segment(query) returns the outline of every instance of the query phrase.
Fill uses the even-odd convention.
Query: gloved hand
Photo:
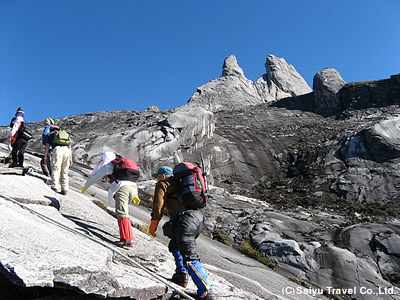
[[[149,233],[154,237],[156,237],[157,236],[155,232],[156,231],[160,220],[151,220],[151,223],[149,227]]]
[[[135,205],[139,205],[140,204],[140,200],[139,197],[135,197],[133,200],[133,202]]]
[[[87,187],[83,187],[82,190],[82,194],[84,194],[87,189]]]

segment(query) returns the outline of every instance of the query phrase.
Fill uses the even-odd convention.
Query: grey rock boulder
[[[362,130],[353,136],[349,138],[340,150],[340,152],[344,159],[349,165],[353,165],[353,158],[361,158],[378,162],[384,162],[393,159],[400,158],[400,118],[396,117],[388,117],[388,119],[376,122],[374,125]]]
[[[400,160],[399,141],[400,127],[400,120],[394,113],[394,116],[386,115],[386,119],[376,122],[347,139],[335,154],[345,162],[348,167],[347,172],[338,175],[337,179],[332,185],[332,189],[336,191],[347,199],[357,199],[361,202],[370,202],[382,203],[392,202],[400,195],[397,187],[397,183],[400,179],[400,172],[396,166]]]
[[[385,161],[396,158],[400,158],[400,118],[397,117],[382,121],[376,124],[367,130],[363,131],[363,135],[368,146],[368,149],[372,159],[379,162]]]
[[[400,236],[398,230],[394,231],[389,229],[383,232],[383,230],[375,234],[372,240],[373,250],[375,250],[377,262],[382,273],[388,278],[397,276],[398,272],[398,266],[400,262]]]
[[[315,112],[325,116],[333,115],[338,112],[339,103],[339,99],[337,95],[339,91],[346,83],[342,78],[340,74],[336,69],[332,68],[326,68],[315,75],[313,80],[314,100],[314,106]]]

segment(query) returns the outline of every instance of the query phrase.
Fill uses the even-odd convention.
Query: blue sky
[[[205,0],[201,1],[181,0],[156,0],[152,1],[124,0],[0,0],[0,125],[7,125],[19,106],[23,107],[27,122],[41,121],[50,116],[55,118],[103,110],[144,110],[152,105],[167,109],[185,104],[198,87],[220,76],[224,59],[230,55],[235,55],[247,78],[254,81],[264,74],[266,57],[271,54],[281,57],[294,66],[312,88],[313,75],[327,67],[336,68],[346,82],[381,79],[400,72],[400,0],[303,0],[282,0],[278,1],[260,0]]]

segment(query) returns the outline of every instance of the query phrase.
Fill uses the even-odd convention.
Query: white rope
[[[94,238],[90,236],[84,234],[57,221],[54,220],[30,208],[15,200],[0,193],[0,197],[1,197],[18,205],[23,208],[40,217],[55,224],[56,225],[66,230],[84,237],[89,239],[109,249],[115,253],[121,256],[131,263],[156,279],[170,288],[174,290],[174,292],[190,300],[194,300],[194,298],[171,285],[170,283],[155,273],[149,270],[133,260],[129,257],[113,247]]]

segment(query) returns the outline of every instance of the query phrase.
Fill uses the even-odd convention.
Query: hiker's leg
[[[187,272],[187,271],[184,265],[183,258],[183,257],[177,247],[175,240],[174,239],[170,241],[168,246],[169,248],[169,250],[172,254],[174,258],[176,267],[176,272],[182,271]]]
[[[184,265],[183,258],[180,252],[177,248],[177,244],[175,239],[171,239],[168,246],[170,251],[174,257],[176,268],[175,272],[172,277],[172,281],[177,284],[185,288],[187,287],[189,278],[188,272],[185,266]]]
[[[174,231],[177,247],[182,255],[185,262],[191,260],[199,260],[197,249],[196,240],[203,228],[204,224],[204,217],[200,210],[186,210],[178,216],[174,223],[173,231]]]
[[[18,157],[19,145],[18,140],[16,140],[13,145],[12,147],[12,151],[11,153],[12,157],[12,161],[13,161],[11,165],[12,166],[17,166],[18,164]]]
[[[120,233],[120,239],[127,241],[133,241],[133,232],[130,219],[129,218],[129,201],[133,199],[135,195],[134,194],[134,187],[130,185],[126,185],[121,187],[120,187],[118,191],[114,194],[115,204],[115,208],[118,220],[119,229]]]
[[[41,167],[42,171],[42,172],[45,176],[49,176],[50,174],[47,164],[44,161],[44,157],[43,157],[40,162]]]
[[[133,234],[132,225],[129,217],[125,217],[121,219],[118,219],[118,223],[119,229],[120,239],[124,241],[128,241],[128,242],[133,240]]]
[[[47,175],[51,177],[52,170],[51,166],[51,162],[52,150],[50,152],[49,150],[47,164],[47,168],[49,172],[49,175]]]
[[[188,272],[196,286],[197,286],[197,296],[199,297],[207,294],[213,292],[213,290],[212,286],[209,281],[208,277],[201,262],[198,260],[194,260],[192,261],[188,261],[186,265]]]
[[[17,164],[17,148],[15,147],[15,143],[14,143],[11,154],[12,155],[12,159],[13,163],[11,164]]]
[[[196,239],[200,234],[204,225],[204,217],[200,210],[186,210],[185,212],[179,215],[174,225],[174,232],[176,236],[176,240],[179,250],[182,255],[185,266],[198,289],[197,291],[198,297],[212,291],[212,287],[201,263],[197,251]]]
[[[133,198],[137,196],[137,188],[134,183],[131,185],[122,185],[114,195],[114,198],[116,202],[115,205],[115,209],[117,216],[118,220],[129,216],[129,202],[133,200]]]
[[[60,189],[60,175],[61,171],[62,157],[60,149],[62,147],[58,146],[53,149],[51,157],[51,165],[52,173],[51,171],[52,183],[52,189],[59,191]]]
[[[18,161],[18,166],[23,167],[24,159],[24,155],[27,145],[28,142],[26,140],[22,139],[19,140],[19,145],[17,161]]]
[[[62,151],[62,161],[61,165],[60,178],[61,190],[67,192],[69,188],[69,179],[68,174],[70,163],[70,155],[71,149],[67,146],[62,146],[60,150]]]

